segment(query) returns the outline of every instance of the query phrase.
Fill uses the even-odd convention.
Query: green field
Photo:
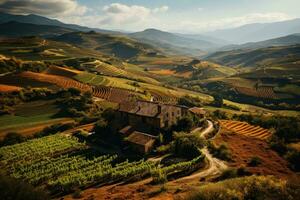
[[[54,104],[54,101],[34,101],[27,103],[21,104],[15,107],[15,114],[13,115],[6,115],[0,116],[0,132],[5,132],[11,130],[9,129],[17,130],[17,128],[22,128],[29,127],[37,125],[46,124],[48,123],[57,121],[58,122],[65,118],[59,118],[54,116],[59,112],[59,108]]]

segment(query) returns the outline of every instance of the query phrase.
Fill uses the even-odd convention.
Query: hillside
[[[242,44],[240,43],[254,42],[266,40],[274,38],[276,38],[300,32],[300,19],[292,19],[294,20],[289,20],[280,22],[268,23],[259,23],[249,24],[235,28],[220,30],[215,31],[206,33],[206,35],[212,36],[215,37],[232,42],[233,43],[237,43]]]
[[[295,67],[299,66],[300,45],[292,45],[290,46],[282,46],[263,48],[253,50],[251,49],[241,49],[229,51],[217,52],[209,56],[205,59],[218,63],[229,66],[252,67],[279,67],[288,68]]]
[[[57,41],[65,42],[71,44],[81,47],[92,49],[108,55],[115,56],[120,58],[127,59],[135,57],[142,54],[145,55],[155,55],[160,52],[151,46],[141,43],[129,38],[121,36],[117,36],[99,33],[93,32],[74,32],[72,33],[67,33],[54,38],[53,39]]]
[[[282,37],[276,38],[268,40],[257,42],[248,43],[240,45],[231,45],[220,48],[219,50],[225,51],[229,50],[240,49],[253,49],[264,48],[274,46],[287,46],[291,45],[300,44],[300,34],[291,34],[293,35],[289,35]]]
[[[129,36],[138,40],[149,44],[153,44],[157,45],[162,48],[170,49],[172,52],[172,48],[175,48],[178,52],[185,53],[197,54],[197,50],[198,52],[198,56],[201,55],[202,51],[205,50],[211,49],[217,47],[218,45],[209,41],[198,39],[196,39],[185,37],[171,33],[155,29],[146,29],[146,30],[129,34]]]
[[[66,28],[65,28],[57,26],[47,25],[39,25],[27,23],[22,23],[14,21],[10,21],[2,24],[0,24],[0,37],[13,37],[34,36],[44,36],[49,37],[66,33],[71,32],[74,30]]]

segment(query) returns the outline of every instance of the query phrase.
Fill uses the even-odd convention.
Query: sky
[[[222,29],[232,28],[252,23],[263,23],[288,20],[296,18],[300,18],[300,0],[118,0],[27,0],[0,0],[0,12],[5,12],[15,14],[36,14],[60,20],[66,23],[73,23],[96,28],[129,31],[140,31],[149,28],[155,28],[167,31],[186,33],[199,33]]]

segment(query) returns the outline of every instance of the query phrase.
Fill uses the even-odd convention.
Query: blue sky
[[[170,31],[196,33],[219,29],[235,27],[251,23],[261,23],[287,20],[300,17],[300,0],[121,0],[42,0],[0,0],[0,11],[9,12],[17,14],[27,14],[31,13],[43,15],[61,20],[65,22],[79,24],[98,28],[133,31],[138,31],[147,28],[155,28]]]

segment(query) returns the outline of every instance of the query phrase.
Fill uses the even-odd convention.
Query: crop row
[[[128,101],[133,95],[130,91],[124,89],[114,88],[102,86],[95,86],[97,87],[93,87],[93,95],[100,98],[105,99],[109,101],[119,103],[124,101]]]
[[[172,95],[167,95],[160,92],[154,91],[156,92],[152,91],[151,92],[152,97],[153,95],[153,100],[154,102],[158,102],[168,104],[177,104],[178,100],[178,98]]]
[[[263,87],[255,88],[239,87],[235,87],[235,88],[237,92],[245,95],[250,96],[261,98],[265,98],[274,99],[276,98],[276,94],[274,92],[272,87]]]
[[[236,133],[251,137],[253,137],[264,140],[269,138],[271,136],[271,132],[268,130],[258,126],[253,126],[245,122],[236,121],[224,120],[219,121],[221,122],[222,127],[223,127]]]
[[[57,85],[63,88],[76,88],[83,91],[91,91],[91,86],[81,83],[70,78],[65,77],[61,76],[47,74],[37,73],[26,71],[28,72],[24,72],[19,76],[26,78],[28,78],[42,82],[45,82]]]

